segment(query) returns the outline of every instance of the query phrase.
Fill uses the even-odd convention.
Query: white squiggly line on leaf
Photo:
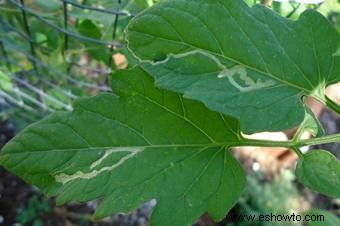
[[[227,68],[221,71],[221,72],[218,76],[218,78],[228,78],[229,82],[236,88],[241,92],[247,92],[260,89],[263,88],[269,87],[275,85],[275,82],[272,80],[263,81],[259,79],[255,81],[249,76],[247,74],[245,67],[238,65],[237,65],[229,69]],[[246,86],[246,87],[240,85],[240,84],[235,81],[234,76],[238,74],[239,75],[241,80],[243,80]]]
[[[128,148],[114,148],[105,151],[103,156],[102,156],[97,160],[93,163],[91,164],[90,169],[93,171],[86,173],[79,171],[70,175],[63,173],[56,175],[55,176],[55,180],[60,183],[65,184],[71,181],[78,179],[90,179],[95,177],[101,173],[104,172],[111,171],[116,168],[120,166],[130,159],[136,156],[136,155],[144,150],[143,148],[134,149]],[[98,170],[93,170],[94,168],[98,166],[107,158],[114,153],[118,153],[119,152],[129,152],[129,154],[121,158],[118,162],[111,166],[107,166],[102,168]]]
[[[207,57],[211,60],[215,62],[216,64],[221,70],[217,77],[220,78],[227,78],[230,84],[241,92],[247,92],[256,90],[273,86],[277,83],[273,80],[268,80],[264,81],[261,79],[257,79],[255,82],[248,74],[247,76],[247,71],[245,67],[240,65],[232,66],[234,67],[228,68],[222,64],[218,58],[212,54],[205,51],[199,50],[194,50],[182,53],[176,54],[171,53],[167,55],[166,59],[159,61],[155,62],[150,60],[143,60],[138,58],[140,62],[145,63],[152,64],[150,65],[155,66],[167,63],[170,59],[178,59],[186,57],[192,55],[199,54]],[[236,81],[235,78],[236,74],[240,76],[240,79],[244,81],[244,85],[243,86]]]

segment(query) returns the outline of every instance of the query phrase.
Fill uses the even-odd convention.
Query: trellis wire
[[[42,62],[37,58],[34,57],[28,53],[20,49],[13,45],[8,44],[6,45],[14,49],[15,49],[16,52],[26,56],[29,60],[33,61],[39,66],[43,68],[51,70],[52,72],[61,77],[77,85],[81,85],[86,87],[91,88],[102,91],[108,91],[108,88],[106,87],[97,86],[96,84],[88,83],[81,81],[77,80],[71,75],[61,72],[50,65],[48,65]],[[21,66],[12,61],[8,61],[13,65],[15,65],[18,67],[20,67]],[[4,60],[0,58],[0,61],[6,61]],[[86,69],[86,67],[81,67],[84,69]]]
[[[67,30],[68,30],[68,12],[67,7],[68,5],[66,1],[63,1],[63,6],[64,22],[64,29]],[[64,37],[64,50],[67,50],[68,48],[68,36],[65,32]]]
[[[24,0],[20,0],[22,6],[21,10],[24,24],[24,29],[25,27],[26,34],[29,38],[31,41],[32,37],[29,25],[28,24],[26,10],[25,12]],[[36,55],[34,47],[34,43],[30,41],[29,42],[31,53],[31,55],[34,57],[36,57]],[[39,72],[36,63],[32,61],[33,62],[31,62],[37,75],[39,75]]]
[[[112,36],[112,40],[115,40],[116,36],[117,28],[118,26],[119,14],[116,14],[115,17],[114,22],[114,26]],[[109,57],[109,66],[111,69],[112,65],[112,57]],[[118,11],[120,10],[121,6],[121,0],[118,0]],[[110,49],[111,55],[113,54],[113,48]]]
[[[117,42],[113,41],[114,42],[109,42],[91,38],[74,33],[67,30],[63,28],[59,27],[48,21],[48,20],[41,16],[37,14],[32,10],[28,8],[14,0],[7,0],[10,2],[15,6],[20,9],[22,10],[22,15],[27,14],[29,14],[34,17],[38,20],[42,22],[60,32],[65,34],[66,35],[83,41],[90,42],[102,45],[110,46],[115,47],[123,47],[123,45]],[[24,2],[24,0],[20,1]],[[66,0],[62,0],[63,2]]]
[[[11,64],[10,64],[8,56],[7,51],[6,51],[4,46],[2,40],[0,40],[0,48],[3,56],[4,56],[7,68],[10,70],[11,70]]]
[[[2,55],[0,61],[4,63],[10,72],[14,68],[19,69],[27,75],[32,73],[32,71],[28,71],[15,61],[10,60],[8,51],[14,51],[25,57],[32,65],[34,73],[38,76],[40,80],[49,87],[58,89],[73,100],[76,96],[70,92],[64,90],[48,78],[44,78],[39,69],[43,68],[78,86],[91,88],[96,90],[109,91],[108,87],[98,85],[78,80],[71,75],[41,61],[37,55],[36,48],[42,48],[51,51],[51,50],[37,42],[32,36],[30,25],[28,21],[29,17],[33,17],[37,20],[54,29],[64,35],[64,44],[63,48],[65,52],[69,47],[69,37],[79,40],[105,46],[110,49],[112,55],[115,49],[125,47],[115,40],[118,24],[119,17],[124,16],[130,17],[135,15],[121,11],[121,0],[117,0],[117,9],[105,9],[84,5],[73,1],[65,0],[60,0],[63,7],[63,18],[64,20],[63,27],[59,27],[27,6],[24,0],[8,0],[21,14],[24,29],[23,31],[7,22],[0,16],[0,25],[7,30],[13,31],[26,41],[29,47],[30,53],[18,48],[5,40],[0,38],[0,51]],[[74,32],[70,31],[68,26],[69,18],[68,6],[70,5],[80,9],[105,13],[114,17],[112,39],[108,41],[96,39],[84,36]],[[18,97],[14,97],[7,93],[1,90],[0,97],[13,105],[15,105],[27,111],[33,111],[32,107],[25,104],[25,98],[42,110],[51,112],[53,109],[25,93],[16,85],[12,92]],[[25,87],[32,92],[49,100],[61,107],[67,110],[71,110],[70,106],[47,94],[42,89],[30,84],[29,80],[23,80],[18,77],[16,73],[10,73],[12,80],[19,85]],[[108,70],[94,68],[67,60],[65,61],[69,64],[69,68],[74,67],[89,71],[93,73],[101,74],[106,76],[111,73],[112,61],[112,57],[110,56],[108,60]]]
[[[113,10],[110,10],[98,8],[93,7],[79,4],[75,2],[68,0],[63,0],[63,2],[77,7],[83,9],[95,11],[109,14],[113,15],[122,16],[133,16],[135,15],[127,12],[121,12],[119,8],[117,11]],[[118,0],[118,4],[121,5],[121,0]]]
[[[0,25],[5,28],[10,30],[16,33],[20,36],[26,40],[31,42],[35,44],[35,45],[39,45],[39,43],[38,43],[33,39],[32,38],[27,36],[28,35],[14,27],[10,24],[5,21],[0,17]],[[41,47],[40,45],[39,47]],[[44,48],[46,48],[45,46]]]
[[[37,94],[41,97],[44,97],[49,100],[53,102],[66,110],[71,110],[71,106],[67,105],[53,97],[53,96],[47,94],[40,88],[39,88],[20,78],[19,79],[18,73],[13,73],[12,72],[11,77],[18,85],[22,85],[26,87],[30,90]],[[28,95],[21,91],[20,92],[20,88],[16,87],[15,87],[13,91],[26,99],[30,100],[30,101],[38,107],[42,108],[46,110],[47,108],[50,112],[54,111],[45,105]],[[52,87],[58,89],[62,89],[60,90],[71,99],[73,99],[77,96],[75,96],[52,83],[44,79],[40,80],[46,84],[47,84]],[[25,74],[31,74],[31,72],[27,71],[22,67],[12,62],[13,65],[22,69],[20,72],[25,72]],[[14,98],[10,98],[10,102],[17,101],[12,104],[16,104],[23,101],[19,100],[18,100]],[[19,106],[24,106],[22,102]],[[0,61],[2,61],[1,57]],[[4,96],[4,94],[1,95]]]

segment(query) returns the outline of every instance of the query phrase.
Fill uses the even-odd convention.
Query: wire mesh
[[[0,117],[15,109],[19,117],[28,114],[42,116],[47,113],[57,110],[72,110],[71,103],[78,96],[95,94],[100,91],[110,91],[107,77],[115,67],[112,56],[124,48],[124,44],[116,39],[120,17],[131,18],[136,15],[123,8],[121,0],[109,1],[109,7],[101,5],[102,1],[78,1],[66,0],[52,1],[59,7],[51,13],[43,11],[39,5],[43,1],[21,0],[0,1],[0,71],[3,81],[5,74],[11,85],[10,89],[0,84]],[[98,37],[92,37],[82,33],[75,27],[88,18],[77,18],[71,13],[76,10],[85,15],[95,12],[104,15],[111,24],[104,24],[112,27],[106,30],[111,32],[110,38]],[[39,41],[39,31],[33,30],[32,26],[46,27],[59,38],[63,35],[63,41],[55,46],[50,46],[43,42]],[[99,47],[108,51],[107,59],[99,61],[92,58],[88,52]],[[56,49],[60,49],[62,66],[49,62]],[[133,1],[125,1],[125,6],[131,3]]]

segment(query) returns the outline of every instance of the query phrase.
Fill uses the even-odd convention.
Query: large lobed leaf
[[[340,81],[340,56],[335,54],[340,44],[340,38],[337,32],[325,18],[315,11],[306,10],[296,22],[282,17],[264,6],[258,5],[250,8],[241,0],[165,0],[146,10],[131,21],[127,30],[127,39],[129,49],[140,61],[143,66],[155,79],[156,84],[160,87],[182,93],[188,98],[199,100],[213,110],[235,117],[240,120],[242,131],[249,133],[259,131],[277,131],[290,128],[301,123],[304,117],[304,107],[300,97],[310,95],[324,102],[324,90],[327,85]]]
[[[209,212],[214,219],[221,219],[225,214],[237,201],[243,189],[245,182],[244,173],[240,165],[228,151],[228,146],[241,142],[239,126],[236,120],[208,110],[201,104],[194,101],[182,99],[181,95],[153,88],[153,81],[139,68],[116,74],[113,79],[113,90],[118,96],[110,94],[102,94],[96,97],[83,99],[74,104],[74,112],[62,112],[56,113],[24,130],[5,146],[0,158],[0,164],[29,183],[36,185],[49,195],[58,195],[58,203],[62,204],[71,200],[84,201],[102,198],[102,202],[96,214],[99,218],[120,211],[128,212],[142,203],[152,199],[157,199],[157,206],[154,212],[151,225],[174,226],[183,226],[190,225],[204,212]]]

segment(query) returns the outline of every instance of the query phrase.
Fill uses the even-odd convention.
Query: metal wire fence
[[[131,18],[134,14],[123,8],[122,0],[105,1],[110,8],[104,8],[103,1],[85,1],[81,2],[68,0],[50,1],[47,5],[53,2],[57,8],[52,13],[44,12],[40,6],[43,1],[6,0],[8,1],[0,1],[0,69],[8,75],[11,85],[5,89],[4,84],[0,85],[0,108],[2,116],[10,111],[14,111],[22,117],[28,117],[28,120],[32,120],[36,114],[38,118],[45,113],[61,109],[66,110],[72,110],[71,103],[74,98],[82,95],[82,90],[87,89],[87,94],[93,94],[99,91],[109,91],[107,83],[107,77],[114,68],[112,55],[124,48],[123,42],[116,40],[119,21],[122,17]],[[80,20],[87,18],[80,19],[71,14],[76,10],[85,15],[94,12],[104,15],[110,22],[108,31],[111,31],[110,39],[101,37],[91,37],[91,35],[85,35],[75,29]],[[50,46],[43,42],[39,41],[39,31],[32,26],[43,28],[51,28],[50,32],[63,39],[58,46]],[[87,48],[99,48],[110,51],[106,60],[94,61],[90,57],[83,59]],[[64,68],[47,60],[53,55],[56,48],[60,50]],[[77,51],[78,58],[74,60],[75,57],[69,57],[68,51],[72,52]],[[87,74],[81,78],[74,74]],[[74,91],[74,87],[81,89],[78,93]],[[125,7],[130,3],[126,0]],[[80,41],[82,45],[78,45]]]
[[[113,57],[121,53],[125,61],[129,61],[129,55],[124,45],[123,30],[130,19],[138,12],[152,5],[155,1],[147,0],[57,0],[46,1],[42,0],[0,0],[0,113],[0,117],[9,115],[28,122],[41,118],[44,114],[59,110],[72,110],[71,101],[79,96],[95,94],[100,91],[109,91],[108,82],[108,75],[119,66]],[[300,9],[300,4],[291,2],[291,10],[284,16],[291,17]]]

